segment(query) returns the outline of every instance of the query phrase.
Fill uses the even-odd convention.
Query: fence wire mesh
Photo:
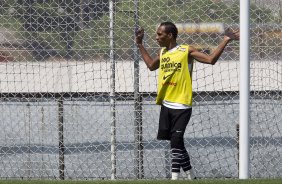
[[[137,26],[145,28],[145,46],[152,55],[157,54],[159,47],[155,41],[156,29],[160,22],[169,21],[175,22],[179,30],[178,42],[192,45],[203,52],[211,53],[220,41],[226,28],[239,28],[239,0],[233,0],[51,0],[1,0],[0,5],[0,109],[0,178],[91,179],[162,179],[170,177],[169,143],[165,141],[156,141],[156,133],[158,124],[159,106],[155,105],[157,73],[148,71],[134,44],[134,32]],[[233,42],[226,48],[217,65],[210,66],[195,62],[193,77],[194,101],[193,114],[185,134],[185,142],[198,178],[238,178],[238,168],[239,76],[239,43]],[[250,101],[251,151],[250,172],[252,178],[282,177],[281,150],[282,144],[281,136],[282,82],[281,40],[282,0],[251,0],[250,14],[251,52],[250,73],[251,97]]]

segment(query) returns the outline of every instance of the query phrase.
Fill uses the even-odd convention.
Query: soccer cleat
[[[179,173],[175,172],[172,172],[171,175],[171,180],[178,180],[179,178]]]
[[[188,180],[192,180],[197,179],[195,175],[193,170],[191,169],[185,172]]]

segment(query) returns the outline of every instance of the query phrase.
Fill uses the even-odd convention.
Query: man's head
[[[178,31],[176,25],[171,22],[164,22],[162,23],[161,23],[157,30],[157,35],[156,39],[160,46],[163,47],[168,47],[172,42],[176,42],[176,39],[178,35]]]
[[[178,30],[175,24],[171,22],[163,22],[159,25],[162,26],[166,27],[165,28],[165,32],[168,34],[171,33],[174,39],[177,39],[178,34]]]

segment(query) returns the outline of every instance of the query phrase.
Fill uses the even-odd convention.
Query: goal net
[[[193,45],[202,52],[211,53],[223,38],[224,29],[228,28],[239,29],[239,0],[87,0],[1,0],[0,5],[0,121],[0,178],[93,179],[161,179],[170,178],[170,142],[156,140],[160,107],[155,104],[158,71],[150,72],[142,60],[134,43],[134,31],[138,25],[145,29],[144,43],[150,54],[156,55],[159,47],[155,40],[157,26],[164,21],[171,21],[177,24],[179,32],[178,43]],[[193,76],[194,99],[192,117],[185,132],[185,144],[191,157],[192,165],[198,178],[238,178],[239,90],[239,42],[232,42],[226,48],[219,61],[213,66],[195,62]],[[282,177],[282,147],[282,114],[282,63],[281,59],[282,33],[281,23],[282,0],[251,0],[250,15],[250,89],[250,173],[252,178]]]

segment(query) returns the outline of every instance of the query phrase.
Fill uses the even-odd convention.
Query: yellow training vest
[[[192,106],[192,83],[191,74],[188,67],[188,53],[189,45],[181,45],[175,50],[170,52],[163,48],[160,53],[160,61],[158,81],[158,91],[157,95],[156,104],[161,105],[163,100],[171,102],[183,104],[187,105]],[[191,71],[192,73],[192,66]]]

